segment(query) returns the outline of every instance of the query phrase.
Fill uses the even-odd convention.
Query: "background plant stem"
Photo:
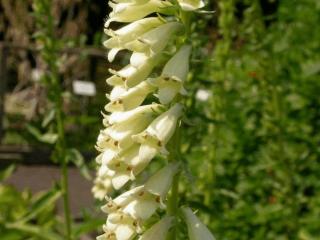
[[[61,173],[61,186],[63,195],[65,226],[65,240],[72,240],[71,217],[69,202],[68,175],[67,148],[65,138],[64,124],[63,107],[63,91],[59,75],[59,69],[58,64],[59,58],[58,54],[59,42],[55,35],[55,19],[51,12],[52,4],[50,0],[35,0],[33,5],[37,27],[38,31],[35,38],[42,44],[42,51],[41,51],[43,60],[47,63],[47,75],[44,82],[48,89],[48,98],[53,104],[55,112],[55,117],[53,123],[58,137],[54,147],[55,147],[54,158],[60,163]]]

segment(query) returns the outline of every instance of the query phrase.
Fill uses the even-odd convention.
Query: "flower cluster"
[[[179,164],[170,163],[152,176],[142,185],[134,188],[113,199],[108,197],[108,193],[113,189],[118,190],[131,181],[146,168],[152,159],[158,154],[166,156],[168,152],[166,145],[173,135],[183,113],[183,105],[176,99],[187,93],[183,86],[189,70],[189,59],[191,52],[191,46],[180,44],[173,49],[171,44],[184,34],[185,26],[176,16],[179,11],[193,11],[204,6],[202,0],[178,0],[177,2],[169,0],[114,0],[108,4],[113,8],[105,25],[105,32],[110,38],[103,44],[109,49],[108,58],[110,62],[114,60],[118,52],[124,49],[132,52],[129,64],[120,70],[109,69],[111,75],[106,82],[113,87],[111,93],[107,95],[109,102],[105,107],[107,114],[103,114],[103,123],[105,128],[101,131],[97,139],[96,148],[100,153],[96,159],[99,167],[93,190],[95,197],[101,199],[107,198],[107,204],[101,209],[109,215],[103,229],[105,233],[97,238],[101,240],[131,240],[139,234],[139,240],[164,240],[167,232],[173,223],[173,216],[166,216],[144,232],[143,223],[152,216],[158,208],[165,208],[166,196],[171,186],[174,175],[179,171]],[[109,26],[111,22],[128,23],[117,30],[112,30]],[[164,67],[159,71],[154,70],[164,62]]]

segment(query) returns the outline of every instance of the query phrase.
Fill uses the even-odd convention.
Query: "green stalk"
[[[63,120],[61,107],[61,98],[58,105],[56,107],[57,112],[56,116],[58,135],[59,142],[57,143],[58,145],[58,155],[60,159],[61,165],[61,184],[63,195],[63,200],[64,210],[66,237],[67,240],[71,240],[71,218],[69,201],[69,197],[68,172],[68,168],[66,156],[65,151],[66,148],[65,143],[65,136]]]
[[[179,185],[180,171],[174,176],[170,193],[168,197],[167,206],[167,215],[172,216],[176,217],[178,213],[179,201]],[[181,137],[180,136],[180,127],[179,125],[171,141],[170,148],[169,161],[178,163],[181,161],[180,154]],[[169,233],[168,232],[167,240],[175,240],[177,236],[177,227],[174,225],[171,229]]]
[[[180,170],[174,177],[172,183],[171,190],[167,202],[167,213],[169,216],[173,216],[177,219],[178,212],[179,208],[179,188]],[[175,133],[170,142],[169,149],[169,161],[173,163],[177,163],[181,162],[181,151],[180,153],[181,144],[180,125],[178,125]],[[180,43],[181,45],[185,44],[190,36],[191,32],[191,17],[192,17],[191,13],[181,10],[179,13],[181,22],[185,25],[185,33]],[[178,232],[175,224],[168,233],[167,240],[176,240]],[[182,99],[178,98],[177,101]]]
[[[55,111],[55,125],[58,137],[58,139],[55,145],[55,156],[60,164],[61,172],[61,185],[63,196],[65,227],[65,240],[72,240],[71,225],[71,216],[69,203],[68,170],[68,165],[66,155],[66,150],[67,148],[65,138],[63,111],[62,88],[59,80],[58,59],[57,51],[58,49],[58,40],[55,36],[55,27],[54,18],[51,13],[52,6],[51,5],[51,1],[47,0],[35,0],[33,3],[37,26],[39,42],[43,42],[43,51],[41,51],[43,60],[47,63],[49,71],[48,76],[48,80],[45,82],[48,90],[52,92],[52,99]]]

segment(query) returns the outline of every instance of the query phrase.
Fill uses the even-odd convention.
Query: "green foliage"
[[[50,240],[57,240],[61,239],[59,232],[57,228],[58,223],[55,214],[55,203],[61,195],[61,191],[59,187],[56,186],[47,192],[42,192],[33,196],[29,191],[18,191],[13,187],[0,184],[0,227],[1,239],[6,240],[21,240],[28,239],[41,240],[45,239]],[[14,168],[10,166],[1,171],[1,180],[5,180],[10,174]]]
[[[219,30],[222,37],[217,43],[213,52],[214,62],[205,64],[193,78],[193,97],[198,88],[206,89],[211,88],[212,95],[206,103],[190,99],[191,112],[188,117],[194,125],[185,134],[186,142],[191,140],[189,145],[184,146],[186,156],[193,174],[197,179],[195,186],[190,189],[185,187],[186,195],[189,191],[196,196],[191,202],[195,208],[208,212],[202,216],[210,226],[218,239],[291,239],[317,239],[320,235],[320,181],[318,172],[320,168],[319,153],[319,118],[320,94],[319,70],[320,48],[319,44],[320,32],[316,30],[320,21],[320,8],[317,0],[290,1],[280,1],[274,14],[270,15],[263,15],[259,1],[245,1],[243,17],[235,16],[235,5],[241,1],[219,1]]]

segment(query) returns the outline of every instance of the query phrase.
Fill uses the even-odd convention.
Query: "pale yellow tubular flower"
[[[131,138],[133,134],[134,135],[144,130],[162,111],[163,107],[159,104],[151,104],[138,107],[129,111],[123,112],[115,112],[111,114],[109,118],[109,122],[110,126],[100,132],[98,139],[97,145],[100,149],[107,148],[118,148],[119,150],[123,150],[130,147],[134,142]]]
[[[128,49],[134,52],[142,52],[150,56],[157,54],[164,50],[170,40],[174,35],[174,34],[179,33],[184,29],[182,24],[178,22],[170,22],[163,24],[160,26],[151,30],[140,36],[137,40],[130,42],[125,45],[127,50]]]
[[[165,217],[155,224],[149,229],[145,232],[144,232],[142,236],[140,236],[138,240],[165,240],[167,236],[167,233],[171,226],[174,218],[173,217],[165,216]]]
[[[112,144],[117,146],[118,148],[123,149],[128,148],[134,143],[131,136],[137,134],[147,128],[148,126],[162,110],[162,105],[158,104],[149,104],[151,105],[146,105],[135,108],[135,109],[124,112],[115,112],[110,115],[109,122],[111,126],[106,129],[102,132],[108,136],[104,138],[109,138],[113,139],[107,143],[112,142]]]
[[[182,9],[186,11],[194,11],[205,6],[205,4],[203,0],[177,0]]]
[[[117,92],[117,94],[111,93],[110,98],[110,103],[109,103],[105,106],[105,110],[109,112],[123,111],[127,111],[135,108],[139,106],[149,94],[155,90],[155,89],[157,89],[148,82],[144,81],[134,87],[131,88],[126,91],[120,92],[122,93]],[[115,88],[116,92],[119,89]]]
[[[183,207],[182,210],[185,220],[187,224],[188,230],[189,239],[192,240],[215,240],[214,236],[212,234],[208,229],[198,218],[192,211],[191,209],[187,207]]]
[[[163,113],[158,117],[148,126],[146,130],[132,137],[135,142],[141,143],[140,154],[143,155],[145,151],[150,151],[150,149],[156,149],[160,151],[164,154],[168,153],[165,147],[165,146],[170,139],[174,133],[176,129],[177,123],[182,114],[183,107],[182,104],[177,103],[167,111]]]
[[[117,212],[122,212],[129,215],[134,219],[139,220],[145,220],[149,218],[153,215],[157,208],[163,207],[163,203],[171,185],[173,177],[177,172],[178,169],[176,165],[170,164],[162,169],[154,175],[148,179],[145,185],[137,187],[126,192],[114,199],[115,200],[110,199],[106,205],[102,207],[103,211],[109,214]]]
[[[92,192],[94,196],[94,198],[101,200],[103,200],[107,194],[111,192],[112,188],[112,185],[111,178],[106,178],[96,177],[96,178],[94,181],[94,185],[92,189]]]
[[[146,154],[143,158],[139,155],[140,144],[135,144],[127,150],[121,153],[110,161],[106,163],[109,169],[116,171],[117,178],[116,175],[112,180],[113,185],[115,189],[119,189],[130,180],[134,180],[136,176],[142,172],[147,166],[154,156],[155,156],[156,152],[151,152],[150,154]]]
[[[136,235],[138,233],[141,231],[139,226],[139,222],[128,215],[124,213],[120,212],[116,212],[109,214],[106,223],[103,227],[104,230],[111,238],[112,239],[121,240],[128,240],[133,239]]]
[[[159,100],[163,104],[167,104],[171,102],[178,92],[183,95],[187,93],[183,86],[185,80],[186,80],[189,70],[189,58],[191,51],[191,46],[186,45],[181,47],[177,53],[167,62],[162,72],[160,77],[152,79],[149,79],[149,82],[159,88],[158,93]]]
[[[118,71],[112,70],[114,69],[109,69],[110,73],[114,74],[113,75],[107,79],[107,83],[112,86],[122,86],[128,88],[128,87],[132,87],[138,84],[147,78],[153,69],[156,64],[157,64],[159,57],[158,55],[154,55],[143,59],[139,65],[135,66],[131,64],[128,65]]]
[[[172,6],[173,5],[169,2],[171,1],[163,0],[152,0],[148,1],[141,1],[141,3],[135,2],[136,1],[120,3],[109,2],[110,8],[111,6],[113,10],[109,15],[109,19],[106,21],[105,26],[107,28],[111,22],[117,21],[118,22],[125,22],[123,23],[132,22],[141,19],[150,14],[155,12],[162,13],[166,13],[168,7]]]
[[[114,175],[115,172],[109,169],[107,166],[101,165],[98,170],[94,185],[92,189],[92,191],[94,195],[94,197],[101,200],[105,198],[105,197],[112,189],[112,179]]]
[[[112,50],[109,51],[108,58],[109,62],[113,61],[116,55],[120,50],[125,49],[125,44],[129,42],[133,41],[139,37],[143,34],[154,28],[159,26],[164,23],[164,21],[157,17],[148,17],[150,18],[146,18],[138,20],[119,29],[115,31],[108,29],[104,30],[111,38],[104,42],[104,46]]]

